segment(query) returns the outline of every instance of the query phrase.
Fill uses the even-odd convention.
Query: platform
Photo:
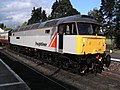
[[[13,70],[0,59],[0,90],[31,90],[29,88],[26,84]]]

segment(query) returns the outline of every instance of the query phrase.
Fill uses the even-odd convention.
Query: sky
[[[23,22],[28,21],[28,20],[31,16],[31,12],[33,8],[34,7],[39,8],[37,7],[42,7],[42,10],[43,8],[46,12],[48,16],[51,12],[51,8],[52,4],[57,0],[0,0],[0,23],[4,23],[7,27],[14,28],[17,26],[22,24]],[[73,5],[74,8],[78,10],[81,14],[87,15],[88,11],[89,11],[96,7],[98,10],[100,7],[100,1],[102,0],[70,0],[72,5]]]
[[[70,0],[72,5],[73,5],[74,8],[78,10],[81,14],[87,15],[87,14],[91,9],[92,11],[94,7],[95,8],[99,9],[101,4],[101,0]]]

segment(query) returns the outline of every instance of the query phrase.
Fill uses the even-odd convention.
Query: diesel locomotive
[[[70,16],[62,18],[57,19],[49,20],[45,22],[36,23],[31,25],[24,26],[17,28],[16,28],[9,32],[9,38],[10,48],[21,53],[25,53],[30,55],[30,56],[38,58],[43,60],[43,62],[46,62],[54,64],[64,69],[69,70],[69,69],[80,73],[84,73],[90,70],[93,72],[102,72],[103,69],[104,71],[104,66],[109,67],[110,63],[110,55],[106,55],[105,53],[106,47],[106,39],[104,35],[102,25],[95,20],[91,18],[85,17],[80,16],[82,15],[73,15],[75,16]]]

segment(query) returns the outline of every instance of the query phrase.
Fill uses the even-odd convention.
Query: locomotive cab
[[[58,53],[71,54],[69,55],[79,57],[79,60],[77,61],[82,60],[82,61],[87,63],[85,63],[85,67],[83,64],[84,70],[83,68],[82,72],[85,72],[86,69],[91,68],[94,70],[96,70],[92,68],[95,68],[101,72],[103,69],[103,65],[106,64],[107,68],[110,64],[110,56],[105,56],[106,44],[105,39],[106,41],[106,39],[103,32],[102,27],[100,24],[91,22],[82,22],[76,21],[78,22],[69,22],[63,23],[58,25],[57,44],[57,51]]]
[[[105,45],[106,47],[104,32],[103,34],[102,27],[100,25],[92,23],[89,23],[77,22],[78,29],[78,33],[79,35],[77,37],[77,42],[76,40],[77,45],[76,52],[78,55],[83,54],[96,54],[98,53],[103,54],[105,51]],[[81,43],[80,41],[81,39]]]
[[[58,52],[64,53],[65,52],[67,51],[64,49],[67,49],[66,46],[63,45],[66,45],[66,40],[69,39],[74,36],[77,35],[77,31],[75,22],[72,23],[67,23],[59,24],[58,27],[58,32],[57,39],[58,43],[57,44]]]
[[[102,31],[102,27],[100,25],[92,23],[78,22],[73,22],[69,23],[63,23],[58,25],[57,43],[57,48],[58,52],[67,53],[80,55],[89,54],[104,53],[106,44],[105,41],[105,37],[102,35],[104,35]]]

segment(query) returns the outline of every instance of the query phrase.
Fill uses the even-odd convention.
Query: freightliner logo
[[[47,46],[47,43],[41,42],[35,42],[35,45],[40,46]]]

